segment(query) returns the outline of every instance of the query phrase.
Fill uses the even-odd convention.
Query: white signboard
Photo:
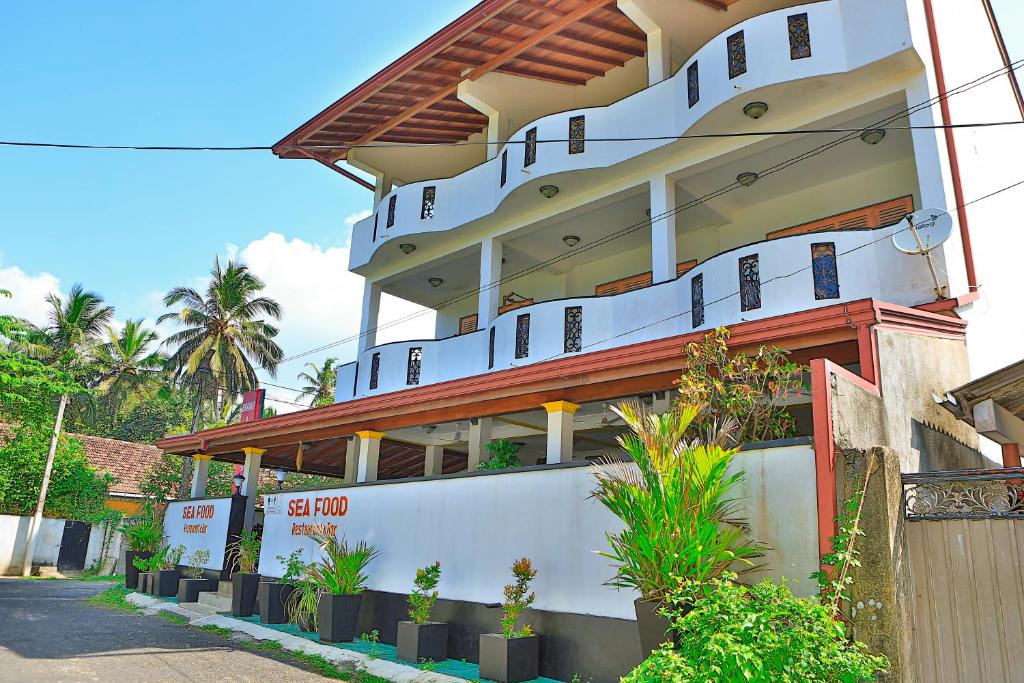
[[[210,559],[205,565],[207,569],[222,570],[231,509],[231,498],[215,498],[172,502],[167,505],[164,521],[164,531],[168,546],[173,547],[179,545],[186,547],[182,563],[195,551],[204,549],[210,551]]]

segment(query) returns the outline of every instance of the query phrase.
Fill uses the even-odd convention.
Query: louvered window
[[[614,295],[643,288],[651,285],[653,281],[653,277],[651,272],[646,272],[598,285],[595,289],[595,294],[601,296]],[[694,259],[679,263],[678,262],[676,271],[677,277],[684,274],[696,266],[698,262]]]
[[[459,323],[459,334],[461,335],[476,331],[478,324],[478,314],[473,314],[460,318]]]
[[[768,240],[788,236],[834,230],[859,229],[875,229],[896,224],[913,210],[913,197],[908,195],[820,219],[767,233]]]

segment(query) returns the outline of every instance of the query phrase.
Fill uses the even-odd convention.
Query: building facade
[[[810,391],[790,400],[804,440],[759,446],[804,449],[806,471],[760,528],[783,546],[804,521],[788,527],[777,519],[805,520],[813,546],[779,554],[775,575],[790,574],[827,549],[837,505],[836,453],[858,439],[897,450],[904,471],[980,461],[977,438],[929,398],[1013,360],[1022,330],[1006,216],[1012,214],[1013,178],[1009,148],[1024,141],[1013,125],[957,128],[961,124],[1020,122],[1024,107],[988,0],[819,0],[485,0],[291,133],[274,147],[280,158],[315,160],[373,190],[372,214],[353,226],[349,269],[366,278],[357,356],[339,369],[335,405],[163,440],[165,451],[247,464],[246,476],[264,466],[294,469],[300,451],[304,470],[343,477],[348,487],[402,480],[403,491],[433,501],[432,481],[488,510],[503,488],[473,474],[494,440],[511,439],[525,463],[562,471],[613,450],[622,426],[608,406],[634,396],[658,410],[669,406],[684,344],[721,325],[730,329],[735,350],[777,344],[811,367]],[[929,207],[950,213],[953,234],[926,258],[899,252],[891,239],[909,213]],[[560,597],[543,603],[548,613],[601,616],[601,635],[616,640],[632,596],[570,599],[571,581],[551,584]],[[401,322],[379,315],[384,294],[416,303],[435,317],[435,334],[430,339],[400,339]],[[873,401],[870,431],[831,411],[838,376]],[[552,504],[551,515],[521,513],[534,537],[550,524],[573,530],[581,518]],[[477,608],[489,600],[469,589],[444,597]],[[546,671],[568,677],[573,664],[551,652]],[[467,538],[484,544],[493,527],[463,528]],[[574,627],[552,616],[545,624],[565,639]],[[401,592],[399,580],[374,586],[384,595]],[[778,481],[780,458],[757,481]],[[430,519],[443,505],[405,510]],[[607,666],[618,673],[632,658],[623,654]],[[578,486],[566,479],[550,495]],[[387,509],[405,509],[402,495]],[[472,508],[450,510],[463,520]],[[554,546],[571,540],[549,534]]]

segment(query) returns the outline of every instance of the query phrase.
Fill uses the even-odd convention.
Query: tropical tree
[[[305,364],[311,372],[302,371],[298,375],[298,379],[306,383],[298,397],[300,399],[304,397],[311,397],[311,407],[319,407],[333,404],[337,375],[337,358],[328,358],[319,366],[312,362]]]

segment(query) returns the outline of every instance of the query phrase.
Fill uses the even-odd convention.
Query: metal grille
[[[386,228],[389,228],[393,226],[395,222],[395,216],[397,199],[397,195],[393,195],[389,198]]]
[[[905,474],[901,476],[904,490],[904,516],[908,520],[977,519],[1024,519],[1024,468],[1007,468],[1003,469],[951,471]]]
[[[584,153],[585,149],[585,115],[571,116],[569,122],[569,141],[568,154],[574,154]]]
[[[377,238],[378,230],[379,213],[375,212],[374,216],[373,237],[373,241],[375,242]]]
[[[835,245],[832,241],[825,243],[815,243],[811,245],[812,268],[815,300],[834,299],[840,298],[839,283]]]
[[[494,367],[495,349],[495,340],[496,328],[492,326],[489,331],[489,341],[488,364],[488,369],[492,369]]]
[[[703,281],[703,273],[694,276],[691,280],[691,315],[692,327],[696,329],[704,324],[704,304]]]
[[[380,353],[378,352],[373,354],[371,361],[371,365],[369,383],[369,389],[373,390],[377,389],[378,385],[380,362]]]
[[[582,333],[583,311],[582,306],[576,306],[572,307],[566,307],[564,313],[564,352],[568,353],[581,351],[582,347]]]
[[[507,149],[502,151],[501,160],[500,187],[502,187],[506,184],[507,178],[508,153]]]
[[[787,17],[791,59],[793,60],[811,57],[811,52],[808,17],[807,13],[802,13]]]
[[[407,385],[418,385],[420,381],[422,358],[422,347],[413,347],[409,349],[407,368]]]
[[[421,211],[421,219],[429,219],[433,218],[435,210],[436,186],[427,186],[423,188]]]
[[[515,354],[516,359],[526,358],[529,354],[530,318],[530,314],[522,314],[517,317],[516,329]]]
[[[759,272],[759,258],[757,254],[752,254],[739,259],[740,299],[742,311],[757,309],[761,307],[761,294]]]
[[[727,49],[729,78],[732,79],[746,72],[747,70],[744,32],[742,30],[730,35],[727,39]]]
[[[699,72],[698,61],[695,61],[687,67],[687,87],[689,108],[692,108],[699,100]]]
[[[352,394],[354,396],[356,396],[358,391],[359,363],[356,360],[355,367]]]
[[[537,148],[537,128],[535,127],[527,131],[525,135],[526,143],[524,153],[524,167],[528,167],[536,162]]]

